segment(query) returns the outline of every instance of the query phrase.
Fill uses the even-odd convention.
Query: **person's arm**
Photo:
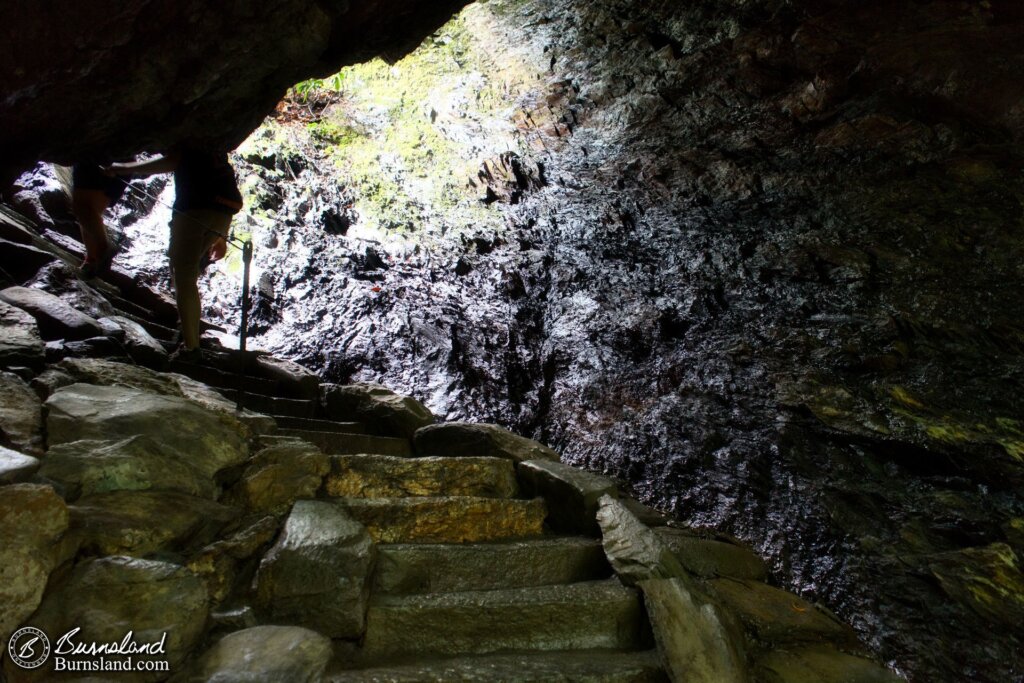
[[[105,167],[104,170],[108,173],[115,176],[147,176],[156,174],[173,172],[177,168],[180,158],[180,154],[172,152],[148,160],[126,163],[115,163]]]

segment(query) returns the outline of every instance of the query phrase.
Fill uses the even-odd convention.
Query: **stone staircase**
[[[384,681],[592,681],[634,683],[668,680],[659,661],[639,590],[624,586],[615,578],[598,538],[553,533],[545,523],[549,510],[543,497],[525,497],[512,458],[415,456],[411,439],[368,433],[358,420],[329,420],[317,401],[293,399],[254,390],[275,391],[265,379],[247,388],[246,406],[272,410],[279,429],[261,440],[268,445],[298,440],[318,446],[328,457],[330,468],[323,481],[320,499],[332,501],[365,527],[378,548],[362,641],[339,644],[324,680],[338,683]],[[206,366],[178,367],[177,372],[204,379],[230,397],[235,378],[208,372]]]
[[[213,342],[201,364],[168,361],[174,340],[164,298],[115,273],[110,282],[71,284],[104,302],[94,328],[107,330],[105,340],[50,336],[45,351],[30,338],[15,349],[0,345],[0,364],[12,383],[29,381],[47,403],[49,446],[36,451],[49,478],[34,475],[40,466],[0,454],[0,532],[4,532],[3,500],[45,496],[65,521],[56,525],[51,582],[36,613],[23,609],[15,623],[62,624],[64,619],[112,608],[74,593],[100,574],[124,577],[127,586],[144,586],[147,571],[181,586],[161,609],[149,607],[144,593],[112,621],[145,631],[139,620],[189,604],[194,623],[175,625],[175,682],[248,680],[356,682],[621,683],[655,682],[889,683],[894,676],[865,656],[848,626],[798,597],[767,585],[763,561],[732,538],[691,530],[621,494],[616,481],[562,464],[551,449],[492,425],[435,422],[424,406],[378,387],[333,387],[298,365],[257,353],[230,351]],[[57,442],[75,430],[72,407],[113,400],[157,400],[187,414],[198,440],[206,429],[238,442],[200,479],[177,463],[175,473],[190,491],[108,490],[123,470],[67,475],[67,465],[86,441]],[[106,438],[108,460],[125,449],[159,469],[159,456],[121,440],[127,419],[90,427],[87,439]],[[47,294],[29,314],[0,302],[3,324],[28,325],[62,302]],[[74,256],[31,233],[14,242],[49,255],[51,268],[74,264]],[[48,673],[33,675],[4,664],[9,681],[50,680]],[[111,387],[75,396],[75,381]],[[3,240],[27,227],[0,225]],[[140,472],[124,486],[140,487],[148,472]],[[196,416],[195,404],[213,411],[213,417]]]
[[[573,680],[588,658],[572,654],[578,650],[600,652],[607,681],[664,681],[654,654],[646,651],[653,646],[638,592],[611,579],[611,570],[596,539],[545,535],[546,508],[543,499],[521,499],[512,461],[499,458],[400,458],[374,455],[332,456],[332,470],[325,482],[325,491],[366,527],[380,548],[362,646],[336,662],[330,681],[435,680],[440,671],[459,671],[460,680],[486,680],[509,656],[481,657],[496,653],[518,652],[517,661],[528,669],[535,655],[543,655],[536,665],[546,678],[522,678],[516,680]]]

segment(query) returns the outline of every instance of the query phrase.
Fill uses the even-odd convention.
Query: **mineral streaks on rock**
[[[519,492],[513,465],[508,459],[494,458],[441,458],[429,457],[411,458],[365,455],[331,456],[331,472],[325,480],[325,491],[329,496],[379,498],[402,496],[466,496],[500,498],[515,497]]]
[[[395,498],[343,499],[338,503],[344,506],[352,516],[367,527],[375,541],[382,543],[420,542],[459,543],[537,536],[542,533],[547,509],[542,499],[525,500],[470,497],[415,497],[411,498]]]
[[[94,555],[125,555],[144,557],[163,552],[180,552],[194,550],[214,540],[222,529],[240,516],[236,509],[205,499],[170,490],[119,490],[93,494],[79,499],[70,507],[72,522],[84,550]]]

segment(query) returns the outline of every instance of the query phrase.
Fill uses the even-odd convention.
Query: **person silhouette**
[[[143,161],[113,164],[104,168],[105,172],[114,176],[144,176],[173,172],[176,195],[170,227],[169,257],[181,327],[182,343],[171,358],[195,362],[201,359],[200,340],[200,324],[201,302],[198,285],[203,256],[214,251],[227,236],[233,216],[242,209],[242,197],[227,153],[190,145],[185,145],[164,155]]]
[[[78,273],[85,278],[101,277],[109,271],[116,251],[110,241],[103,216],[104,212],[120,199],[127,185],[123,180],[104,173],[100,165],[93,163],[78,163],[72,167],[72,211],[79,224],[83,244],[85,248],[85,256]]]

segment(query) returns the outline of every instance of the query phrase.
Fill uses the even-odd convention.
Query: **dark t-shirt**
[[[181,154],[174,176],[176,195],[174,209],[181,211],[200,209],[236,213],[242,208],[242,198],[237,185],[233,169],[230,164],[226,153],[184,150]]]

